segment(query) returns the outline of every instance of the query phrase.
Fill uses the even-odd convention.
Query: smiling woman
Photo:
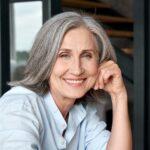
[[[55,63],[52,73],[50,77],[50,89],[53,94],[53,90],[60,91],[59,93],[62,93],[62,95],[66,95],[65,97],[76,99],[81,97],[91,89],[96,81],[99,62],[98,61],[98,52],[96,44],[96,41],[93,36],[91,32],[90,32],[84,27],[78,27],[80,28],[73,29],[67,32],[62,42],[59,53],[58,52],[58,57]],[[69,94],[68,90],[70,90]]]
[[[48,150],[68,149],[69,150],[105,150],[103,149],[112,150],[120,149],[123,150],[131,150],[132,145],[130,124],[128,115],[126,90],[122,79],[121,72],[116,62],[115,54],[112,46],[107,36],[101,26],[94,20],[90,17],[81,15],[74,12],[66,12],[57,15],[52,18],[43,25],[38,34],[33,45],[27,65],[26,64],[25,76],[23,80],[14,82],[9,84],[15,86],[12,89],[2,96],[0,103],[0,132],[0,143],[0,148],[7,149],[20,149],[20,147],[27,150],[31,149]],[[101,94],[101,89],[109,93],[111,97],[113,109],[113,122],[111,134],[105,129],[106,125],[97,114],[96,105],[99,98],[95,95]],[[12,126],[11,122],[15,122]]]

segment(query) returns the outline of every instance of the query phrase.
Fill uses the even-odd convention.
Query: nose
[[[80,58],[74,58],[73,62],[72,60],[71,70],[71,74],[78,76],[84,73],[84,69],[81,61]]]

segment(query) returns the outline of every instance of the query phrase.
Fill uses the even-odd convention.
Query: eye
[[[92,58],[92,54],[90,53],[84,53],[83,52],[82,57],[88,58],[88,59]]]
[[[69,58],[70,56],[70,54],[65,52],[61,52],[63,53],[58,54],[58,57],[63,58]]]

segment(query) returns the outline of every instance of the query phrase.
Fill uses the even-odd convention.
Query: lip
[[[64,81],[69,85],[73,87],[78,87],[83,85],[86,79],[87,78],[83,78],[73,79],[75,78],[71,79],[73,78],[69,79],[71,78],[65,78]]]

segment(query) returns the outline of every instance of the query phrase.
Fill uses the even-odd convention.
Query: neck
[[[70,100],[66,100],[66,99],[58,103],[56,102],[58,101],[55,101],[56,105],[57,105],[64,118],[65,119],[66,119],[68,114],[70,110],[74,104],[75,99],[74,101],[73,101],[69,99]]]
[[[63,116],[66,121],[66,119],[68,114],[70,110],[74,104],[75,103],[75,99],[71,99],[63,97],[61,97],[56,94],[54,94],[53,92],[51,93],[56,104]]]

